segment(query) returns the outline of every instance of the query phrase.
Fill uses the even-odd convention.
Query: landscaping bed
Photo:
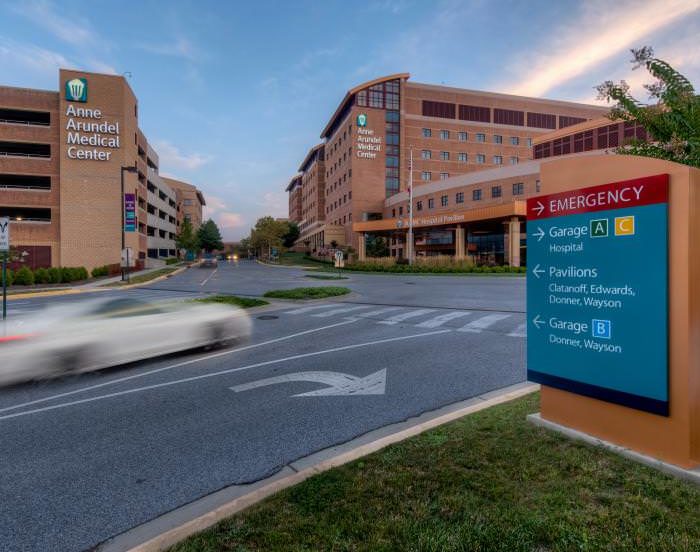
[[[213,295],[203,298],[194,299],[193,301],[203,303],[210,303],[227,304],[243,308],[249,308],[267,305],[270,303],[261,299],[242,297],[230,295]]]
[[[315,299],[332,297],[344,295],[350,293],[350,289],[343,287],[337,287],[329,286],[327,287],[304,287],[280,290],[272,290],[265,293],[263,297],[271,298],[294,299]]]

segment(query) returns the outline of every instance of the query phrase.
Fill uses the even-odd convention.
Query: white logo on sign
[[[0,218],[0,251],[9,251],[9,217]]]

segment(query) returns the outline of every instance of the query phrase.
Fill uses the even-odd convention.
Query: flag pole
[[[413,265],[414,261],[414,248],[413,225],[413,186],[412,182],[413,178],[413,158],[412,147],[410,150],[409,173],[408,187],[409,195],[409,228],[407,236],[407,242],[408,260],[410,265]]]

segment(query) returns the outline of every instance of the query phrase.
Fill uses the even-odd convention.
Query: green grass
[[[120,281],[107,284],[104,285],[116,287],[126,285],[139,284],[148,282],[160,277],[170,274],[179,269],[178,267],[165,267],[146,274],[131,277],[129,282],[124,282]]]
[[[244,308],[249,308],[267,305],[270,303],[261,299],[242,297],[230,295],[214,295],[203,298],[199,298],[192,301],[196,301],[194,302],[228,304]]]
[[[571,551],[700,551],[700,489],[604,450],[573,441],[525,422],[526,414],[539,410],[537,393],[445,425],[341,467],[319,474],[262,502],[172,548],[176,552],[225,551],[421,551],[429,552],[471,551],[536,552]]]
[[[280,290],[272,290],[265,293],[264,297],[272,298],[295,299],[314,299],[332,297],[343,295],[350,293],[350,289],[343,287],[337,287],[329,286],[327,287],[304,287]]]
[[[322,280],[342,280],[349,278],[345,276],[341,276],[334,274],[306,274],[305,277],[310,278]]]
[[[320,268],[328,266],[328,262],[314,260],[306,257],[305,253],[297,252],[290,252],[281,253],[278,264],[290,266],[298,266]]]

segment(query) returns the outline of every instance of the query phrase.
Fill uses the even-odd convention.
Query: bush
[[[171,257],[173,258],[167,258],[165,261],[166,265],[170,265],[175,264],[179,262],[179,259],[175,257]]]
[[[45,284],[49,282],[49,278],[47,269],[45,268],[38,268],[34,273],[34,280],[36,283]]]
[[[12,270],[8,268],[6,271],[6,284],[9,288],[13,283],[13,278],[14,274]],[[2,275],[0,273],[0,286],[1,284],[1,279]]]
[[[62,272],[60,268],[56,267],[52,267],[48,269],[49,283],[62,283]]]
[[[14,277],[14,285],[34,285],[34,273],[28,267],[24,266],[19,269]]]
[[[108,265],[104,265],[102,266],[93,268],[91,272],[92,278],[96,278],[109,275],[109,267]]]

